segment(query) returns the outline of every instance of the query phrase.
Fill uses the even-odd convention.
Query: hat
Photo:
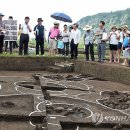
[[[125,32],[130,35],[130,31]]]
[[[38,21],[43,21],[43,19],[42,18],[38,18],[39,19],[36,21],[40,22]]]
[[[124,26],[119,27],[122,29],[124,29]]]
[[[124,25],[123,27],[124,29],[128,29],[128,25]]]
[[[118,26],[114,25],[111,27],[111,31],[112,29],[116,29],[117,31],[117,27]]]
[[[54,22],[54,25],[59,25],[59,23],[58,22]]]
[[[6,16],[4,14],[0,13],[0,16]]]
[[[82,29],[86,31],[93,29],[92,28],[92,26],[87,25]]]

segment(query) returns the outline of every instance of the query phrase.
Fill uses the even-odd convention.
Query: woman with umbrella
[[[60,25],[56,22],[55,24],[54,22],[54,27],[50,30],[49,35],[49,40],[50,38],[49,42],[50,52],[49,50],[50,54],[52,54],[50,53],[56,54],[56,49],[52,50],[51,47],[52,49],[52,45],[54,45],[53,48],[56,48],[55,44],[57,44],[56,40],[59,34],[60,37],[60,32],[58,28],[59,26]],[[72,19],[67,15],[63,13],[55,12],[57,13],[54,13],[50,16],[53,18],[57,20],[65,22],[69,22],[72,23]]]

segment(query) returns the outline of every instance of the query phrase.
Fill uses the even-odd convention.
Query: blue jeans
[[[104,61],[105,59],[106,45],[106,43],[104,42],[102,43],[98,43],[97,47],[98,53],[98,57],[99,61]]]

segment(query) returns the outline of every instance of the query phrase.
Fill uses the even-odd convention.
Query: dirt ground
[[[101,80],[102,79],[95,79],[92,77],[87,77],[80,81],[67,80],[63,80],[57,81],[48,79],[40,78],[41,82],[45,82],[45,81],[62,85],[67,87],[68,88],[60,92],[58,91],[53,91],[47,90],[48,94],[52,97],[50,100],[53,104],[57,103],[78,104],[78,105],[83,107],[87,106],[94,112],[101,112],[106,115],[110,116],[115,115],[121,116],[126,115],[130,115],[130,110],[125,110],[121,112],[117,110],[115,111],[112,110],[103,106],[102,105],[97,103],[97,99],[101,99],[104,97],[100,95],[101,91],[121,91],[119,92],[128,91],[126,92],[130,94],[130,86],[119,83]],[[26,98],[21,98],[21,101],[16,99],[17,107],[13,109],[13,106],[10,110],[8,107],[7,111],[10,113],[17,113],[19,116],[21,112],[24,116],[24,114],[28,114],[32,112],[40,101],[36,101],[36,99],[39,95],[40,100],[42,101],[43,96],[41,92],[41,87],[35,84],[33,89],[26,88],[18,87],[17,89],[17,82],[30,82],[30,83],[35,81],[32,75],[37,74],[42,74],[43,76],[48,75],[55,75],[53,73],[42,71],[0,71],[0,83],[1,87],[0,91],[0,95],[5,95],[21,94],[25,95],[32,94],[34,95],[34,103],[31,97],[27,101]],[[17,130],[34,130],[32,129],[36,128],[27,121],[8,122],[3,120],[1,121],[0,122],[0,126],[1,130],[12,130],[10,129]],[[64,130],[93,130],[97,129],[106,130],[112,130],[112,128],[95,128],[79,127],[79,129],[73,129],[66,127],[68,128],[61,128]],[[57,122],[54,118],[50,119],[48,123],[51,124],[59,122],[59,118],[57,116]],[[83,122],[87,119],[81,119],[83,120],[77,119],[79,118],[75,119],[69,117],[68,120],[76,121],[78,122],[83,121]],[[45,109],[43,104],[42,103],[37,106],[37,109],[41,110]],[[75,76],[80,74],[72,73],[68,75],[72,75]],[[62,74],[65,78],[68,74]],[[2,110],[2,113],[5,113],[4,109],[2,109],[0,111]],[[54,128],[52,129],[54,130],[58,130],[60,129]],[[1,98],[0,103],[1,105],[1,101],[5,99]],[[35,114],[39,114],[37,110]],[[122,129],[125,130],[129,130],[126,128]],[[23,108],[20,108],[22,104]],[[18,111],[15,110],[18,109]]]

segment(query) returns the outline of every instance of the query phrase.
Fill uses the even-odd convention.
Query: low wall
[[[57,62],[66,61],[66,59],[62,57],[61,58],[59,57],[56,58],[52,57],[0,57],[0,70],[9,70],[24,71],[36,71],[45,70],[49,67],[48,66],[54,65],[56,61]]]
[[[72,61],[70,62],[74,62],[74,70],[76,73],[80,73],[93,76],[94,77],[100,78],[116,82],[118,82],[130,85],[130,67],[124,67],[120,65],[102,64],[95,62],[88,62],[77,60],[76,61]],[[49,68],[49,66],[54,66],[55,63],[68,61],[69,59],[61,57],[0,57],[0,70],[9,71],[39,71],[48,70]]]
[[[75,72],[88,75],[95,77],[104,79],[116,82],[118,82],[130,85],[130,67],[126,67],[119,65],[115,65],[105,64],[105,63],[103,64],[92,62],[79,61],[75,61],[74,66],[74,68]]]

